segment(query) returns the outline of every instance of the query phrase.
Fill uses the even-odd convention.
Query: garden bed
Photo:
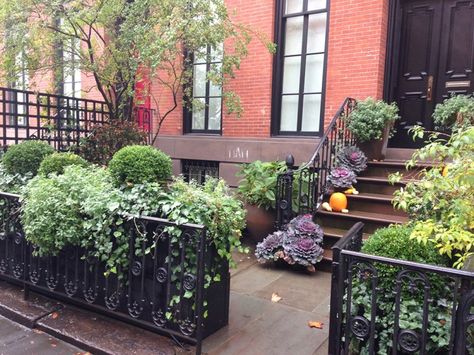
[[[78,247],[67,247],[55,256],[35,257],[35,247],[26,240],[20,220],[20,204],[18,195],[0,192],[1,209],[0,254],[0,278],[25,286],[26,295],[32,290],[90,309],[157,332],[176,337],[199,346],[204,338],[227,324],[229,308],[229,263],[218,256],[215,246],[209,239],[205,229],[202,225],[188,224],[178,225],[168,220],[154,217],[140,217],[129,220],[124,228],[129,241],[128,270],[118,270],[114,273],[109,273],[106,264],[90,254],[88,250]],[[178,244],[167,231],[168,227],[179,228],[182,233]],[[220,276],[220,282],[209,282],[205,276],[210,269]]]

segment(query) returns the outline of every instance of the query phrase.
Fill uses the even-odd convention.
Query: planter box
[[[230,285],[230,279],[228,263],[219,257],[213,244],[208,238],[204,227],[196,225],[179,225],[183,233],[177,242],[173,242],[173,238],[163,231],[165,227],[177,225],[167,220],[150,217],[141,217],[131,221],[126,227],[129,238],[129,266],[127,270],[119,270],[120,277],[116,274],[105,275],[105,264],[90,256],[88,251],[78,247],[67,248],[58,255],[38,258],[33,254],[34,247],[26,242],[17,211],[19,206],[18,196],[9,194],[0,193],[0,198],[4,203],[0,210],[3,218],[3,230],[0,230],[0,278],[24,285],[26,291],[31,290],[137,325],[162,334],[173,336],[197,345],[199,352],[202,339],[228,324]],[[221,274],[221,281],[212,283],[207,289],[205,286],[205,270],[213,270]],[[146,255],[142,252],[151,246],[151,252]],[[136,243],[139,235],[145,236]],[[179,302],[173,302],[179,296]],[[139,234],[136,225],[140,228]]]

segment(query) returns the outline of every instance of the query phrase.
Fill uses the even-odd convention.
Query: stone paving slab
[[[52,355],[82,355],[87,354],[80,349],[50,336],[42,332],[32,330],[10,320],[0,316],[0,355],[23,355],[27,354]]]
[[[205,340],[203,348],[204,353],[210,355],[267,355],[311,355],[323,345],[327,339],[329,329],[327,316],[301,310],[281,304],[268,302],[257,297],[232,292],[231,305],[230,325]],[[316,320],[325,323],[323,329],[310,328],[307,322]]]

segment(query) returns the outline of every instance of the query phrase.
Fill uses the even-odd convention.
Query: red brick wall
[[[326,122],[330,121],[346,96],[362,99],[371,96],[377,98],[382,98],[383,88],[389,5],[389,0],[331,0],[331,6],[326,94],[326,113],[325,118]]]
[[[369,96],[381,98],[383,93],[383,87],[388,16],[388,0],[331,0],[326,96],[326,110],[325,119],[326,123],[331,120],[335,112],[347,96],[362,98]],[[249,47],[249,55],[242,63],[241,68],[236,77],[229,86],[234,91],[241,97],[244,115],[240,118],[223,114],[223,136],[234,137],[270,137],[272,70],[272,57],[260,41],[254,39]],[[235,20],[245,24],[273,39],[275,10],[274,0],[249,1],[245,0],[227,0],[230,14],[235,10]],[[182,133],[182,110],[177,110],[167,121],[161,133],[166,134],[178,135]]]

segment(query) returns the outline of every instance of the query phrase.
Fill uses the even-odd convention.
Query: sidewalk
[[[206,339],[203,344],[203,353],[210,355],[320,355],[327,354],[327,342],[329,330],[329,314],[331,273],[320,270],[312,274],[293,271],[285,267],[279,268],[271,264],[267,266],[258,264],[253,254],[245,255],[235,253],[234,258],[239,264],[237,269],[231,271],[231,296],[229,325]],[[323,322],[322,329],[309,328],[308,321]],[[281,299],[277,302],[272,302],[272,296],[275,292]]]
[[[71,345],[50,336],[40,331],[27,328],[0,316],[0,355],[23,355],[27,354],[42,355],[52,355],[56,354],[67,355],[83,355],[88,354]]]

